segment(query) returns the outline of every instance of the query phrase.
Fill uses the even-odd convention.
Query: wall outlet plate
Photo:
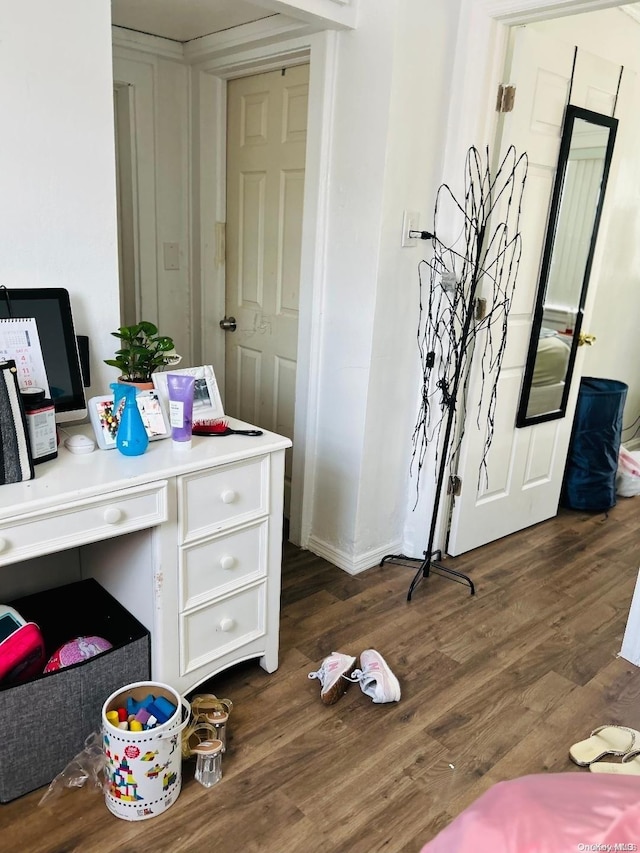
[[[164,270],[180,270],[179,247],[179,243],[175,242],[165,242],[163,245],[163,250]]]
[[[409,231],[420,231],[419,226],[420,216],[418,212],[405,210],[403,214],[401,247],[416,247],[419,237],[409,237]]]

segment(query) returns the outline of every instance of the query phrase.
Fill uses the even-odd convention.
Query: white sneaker
[[[380,653],[371,648],[362,652],[360,656],[360,668],[353,671],[351,680],[359,682],[363,693],[371,697],[374,703],[386,703],[400,700],[401,694],[399,682]]]
[[[321,683],[321,701],[327,705],[335,704],[349,686],[351,680],[350,676],[354,670],[356,662],[355,657],[336,652],[332,652],[330,656],[324,659],[319,670],[308,674],[309,679],[319,679]]]

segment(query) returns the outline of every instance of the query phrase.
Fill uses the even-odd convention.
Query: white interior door
[[[516,416],[533,317],[541,257],[561,137],[564,111],[569,96],[574,58],[574,46],[549,39],[523,26],[514,32],[511,66],[507,81],[516,87],[515,108],[504,116],[498,147],[504,150],[513,144],[518,154],[528,153],[529,167],[521,220],[523,247],[520,268],[508,322],[507,345],[499,381],[492,443],[487,462],[488,478],[479,475],[486,437],[485,419],[480,418],[481,430],[477,426],[477,411],[483,403],[474,392],[482,388],[480,381],[470,382],[467,422],[457,475],[462,479],[462,491],[453,501],[447,553],[457,555],[554,516],[557,512],[576,403],[582,360],[579,349],[565,418],[516,429]],[[579,50],[571,93],[571,103],[611,115],[621,69]],[[591,276],[590,289],[595,287],[595,276]]]
[[[236,329],[226,333],[225,409],[229,414],[293,439],[300,279],[300,263],[305,167],[309,66],[303,65],[230,81],[228,85],[227,180],[226,316],[235,318]],[[287,450],[285,480],[285,513],[288,517],[291,474],[291,451]]]

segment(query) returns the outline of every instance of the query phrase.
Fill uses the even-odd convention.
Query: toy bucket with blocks
[[[182,766],[181,734],[190,719],[190,704],[168,685],[155,682],[136,682],[114,692],[104,703],[102,711],[102,729],[105,754],[105,796],[107,808],[117,817],[127,820],[143,820],[160,814],[172,805],[180,794]],[[135,706],[142,706],[149,695],[162,698],[175,706],[175,712],[167,719],[151,728],[136,732],[121,729],[111,723],[107,717],[108,712],[127,707],[127,699]]]

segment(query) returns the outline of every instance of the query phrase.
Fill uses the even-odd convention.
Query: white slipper
[[[622,756],[633,751],[635,747],[640,747],[640,734],[637,730],[622,726],[612,725],[605,725],[594,730],[590,737],[571,746],[569,753],[571,759],[580,766],[589,766],[607,755]]]
[[[612,762],[596,762],[589,765],[590,771],[600,773],[610,773],[622,775],[640,775],[640,750],[637,749],[623,756],[621,762],[616,763]]]

